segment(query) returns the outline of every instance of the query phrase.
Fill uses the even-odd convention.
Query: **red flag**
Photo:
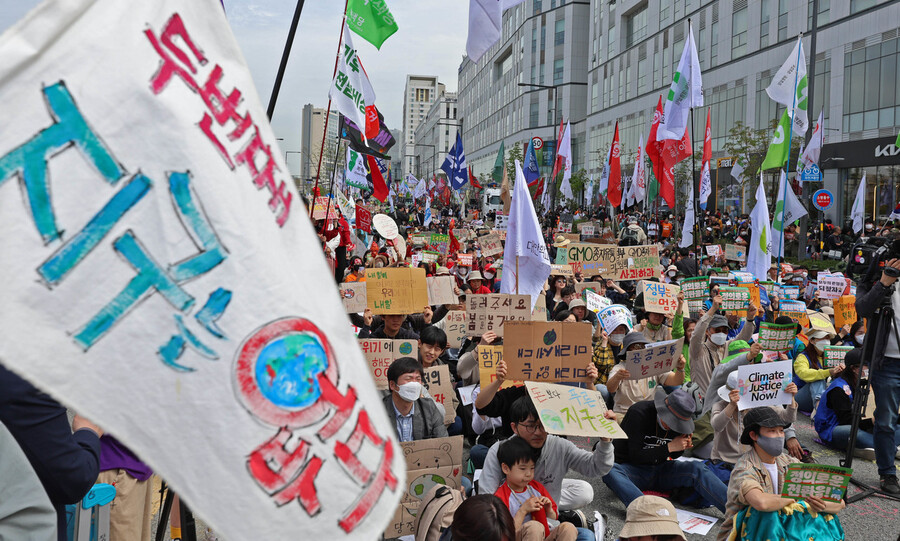
[[[483,188],[478,181],[472,172],[471,166],[469,169],[469,181],[471,186],[477,189],[483,189]]]
[[[556,151],[553,170],[550,179],[554,182],[559,172],[563,163],[559,155],[559,150],[560,146],[564,133],[564,125],[562,119],[561,121],[559,131],[556,143]]]
[[[374,190],[372,195],[381,202],[385,202],[389,194],[389,189],[382,175],[379,167],[374,157],[372,156],[366,155]]]
[[[660,194],[665,200],[670,209],[675,209],[675,192],[674,169],[675,164],[692,155],[691,140],[686,129],[684,135],[680,141],[670,140],[665,140],[663,146],[662,153],[663,169],[664,167],[663,177],[660,181]]]
[[[658,127],[663,117],[664,113],[662,102],[660,96],[656,110],[654,112],[653,118],[646,146],[646,152],[653,165],[653,173],[659,183],[662,184],[662,180],[664,176],[662,157],[662,151],[663,143],[657,140],[657,135]]]
[[[622,188],[620,158],[620,148],[618,122],[615,127],[614,138],[612,144],[612,150],[610,160],[610,169],[607,193],[607,198],[614,207],[619,207],[622,200]]]
[[[375,139],[379,134],[381,125],[378,112],[374,104],[365,107],[366,118],[365,133],[365,137],[368,139]]]
[[[542,177],[538,177],[532,184],[528,184],[529,188],[537,187],[534,194],[533,199],[534,202],[538,202],[543,194],[544,184],[545,179]]]
[[[453,223],[451,220],[451,225],[449,229],[450,242],[449,245],[449,253],[455,253],[459,252],[460,248],[460,244],[458,240],[455,236],[453,232]]]

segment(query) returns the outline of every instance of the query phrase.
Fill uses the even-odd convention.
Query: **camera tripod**
[[[157,524],[157,529],[155,541],[163,541],[168,523],[175,494],[167,485],[163,480],[160,490],[160,495],[166,494],[164,502],[162,506],[159,520]],[[197,541],[195,520],[191,512],[188,508],[183,500],[179,499],[179,505],[181,521],[182,541]]]

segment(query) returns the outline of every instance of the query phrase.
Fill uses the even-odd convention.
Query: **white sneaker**
[[[875,461],[875,452],[874,448],[855,448],[854,451],[853,456],[858,458]]]

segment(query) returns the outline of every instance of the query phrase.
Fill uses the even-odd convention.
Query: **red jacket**
[[[541,483],[533,480],[527,485],[534,489],[544,497],[548,498],[551,502],[554,513],[558,514],[557,505]],[[500,498],[508,509],[511,493],[511,489],[505,481],[496,491],[494,495]],[[532,520],[540,522],[545,527],[545,536],[550,536],[550,529],[547,520],[546,513],[543,508],[538,511],[531,513]]]

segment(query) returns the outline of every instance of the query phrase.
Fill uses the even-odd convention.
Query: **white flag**
[[[746,155],[744,156],[740,156],[736,158],[731,171],[731,176],[737,180],[739,184],[743,184],[744,180],[743,173],[746,167],[749,163],[749,159]]]
[[[747,257],[747,271],[751,273],[758,279],[762,279],[766,276],[771,264],[772,255],[770,251],[770,223],[763,179],[761,174],[756,196],[757,201],[751,213],[752,229],[751,240]]]
[[[563,158],[563,178],[560,187],[561,192],[565,197],[566,201],[573,200],[574,198],[571,187],[570,180],[572,172],[573,161],[572,158],[571,139],[570,124],[567,122],[559,148],[558,155]]]
[[[679,248],[684,248],[692,246],[694,242],[693,237],[693,232],[695,219],[694,204],[694,196],[693,183],[690,183],[689,194],[686,203],[685,215],[682,232],[682,237],[679,243]]]
[[[418,199],[426,195],[427,191],[425,178],[419,180],[415,187],[415,190],[413,195],[414,199]]]
[[[629,192],[635,202],[640,202],[644,200],[646,193],[645,164],[645,154],[643,134],[638,138],[639,146],[637,154]]]
[[[813,164],[818,165],[821,150],[824,144],[824,121],[823,112],[821,110],[813,133],[810,140],[809,144],[801,154],[798,164],[798,170],[802,170]]]
[[[787,182],[784,170],[781,170],[780,180],[777,195],[777,200],[773,220],[773,231],[778,233],[779,239],[772,239],[774,249],[773,257],[784,257],[784,247],[783,232],[786,227],[798,220],[803,216],[808,214],[807,210],[798,199],[791,186],[785,186]]]
[[[365,156],[348,147],[347,151],[345,171],[346,179],[346,185],[364,191],[369,190],[369,181],[367,177],[368,173]]]
[[[503,11],[520,3],[525,0],[470,0],[468,24],[468,34],[466,48],[467,54],[470,60],[477,63],[487,50],[500,39],[502,30],[502,17]]]
[[[855,233],[859,234],[862,230],[864,226],[865,211],[866,174],[864,170],[863,176],[860,182],[855,200],[852,207],[850,217],[853,221],[853,229]]]
[[[593,197],[594,182],[593,175],[591,175],[587,184],[584,191],[584,205],[587,207],[591,206]]]
[[[208,525],[226,539],[294,539],[351,540],[380,538],[406,489],[406,460],[335,289],[330,269],[219,0],[128,2],[117,0],[49,0],[40,3],[0,38],[0,101],[3,105],[3,127],[0,131],[0,300],[0,355],[3,365],[115,436],[154,470]],[[15,389],[0,384],[4,402],[14,398]]]
[[[501,293],[530,295],[532,310],[550,275],[551,265],[540,223],[536,214],[519,161],[516,160],[516,178],[511,201],[503,263],[503,278],[501,282]]]
[[[429,227],[432,221],[431,197],[426,195],[426,204],[424,212],[423,227]]]
[[[366,115],[366,108],[374,105],[376,96],[361,62],[353,45],[350,31],[344,23],[342,50],[333,82],[329,91],[329,97],[336,108],[346,117],[353,121],[360,129],[361,134],[365,139]]]
[[[608,190],[609,177],[610,175],[610,163],[612,152],[612,145],[610,145],[604,165],[602,171],[598,189],[600,194],[603,194],[605,198]]]
[[[789,113],[793,120],[793,134],[804,136],[808,128],[808,116],[807,112],[808,102],[808,87],[806,61],[803,51],[802,40],[799,36],[796,44],[786,61],[776,73],[766,91],[771,99],[787,107],[789,112],[793,106],[793,113]]]
[[[543,179],[543,190],[541,200],[540,202],[545,212],[550,209],[551,201],[551,183],[549,175]]]
[[[664,115],[659,124],[657,134],[657,141],[669,139],[681,140],[684,136],[690,116],[690,107],[703,107],[703,93],[699,59],[693,36],[692,28],[689,24],[688,37],[680,61],[664,105]]]

